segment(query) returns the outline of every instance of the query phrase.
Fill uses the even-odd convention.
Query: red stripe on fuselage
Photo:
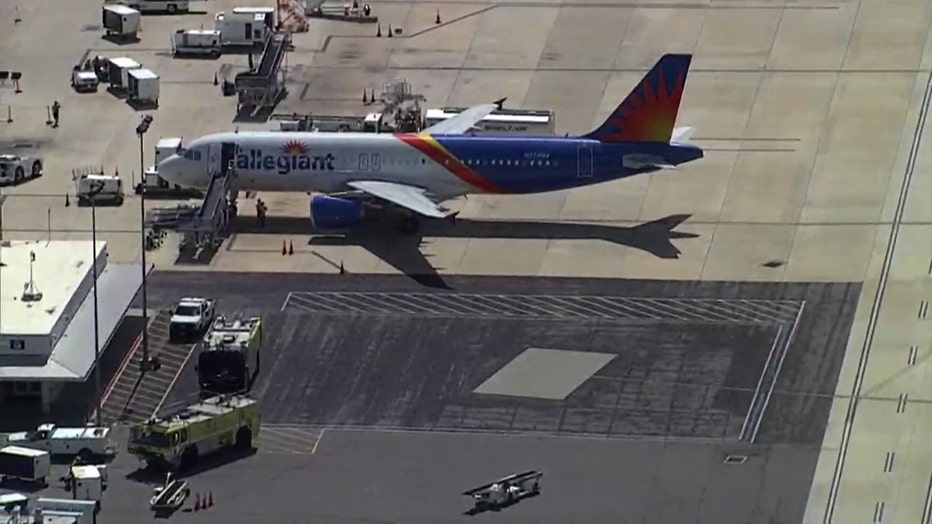
[[[487,179],[463,163],[434,139],[428,135],[402,134],[394,134],[395,137],[424,154],[456,176],[471,185],[491,193],[505,193],[505,190],[493,182]]]

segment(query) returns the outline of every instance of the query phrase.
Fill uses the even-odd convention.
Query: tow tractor
[[[164,417],[151,419],[134,424],[131,428],[128,451],[151,467],[172,470],[186,470],[195,465],[200,457],[225,450],[238,449],[245,451],[253,448],[253,443],[260,431],[260,415],[258,402],[246,396],[235,395],[212,397]]]
[[[43,165],[42,158],[35,155],[19,154],[0,154],[0,185],[14,184],[18,184],[28,179],[37,178],[43,175]]]
[[[524,498],[537,495],[540,491],[540,480],[543,475],[542,472],[533,470],[511,475],[485,485],[467,491],[462,494],[474,498],[475,506],[472,511],[479,512],[487,509],[496,510],[515,503]]]
[[[52,455],[67,456],[77,456],[87,463],[95,457],[107,457],[116,454],[118,445],[109,438],[110,428],[93,426],[68,428],[55,426],[55,424],[41,424],[35,431],[13,433],[8,436],[8,444],[46,451]]]
[[[245,319],[236,317],[229,319],[219,315],[216,319],[205,337],[199,353],[196,370],[202,395],[230,394],[248,391],[255,375],[259,371],[260,359],[259,355],[262,336],[262,318],[257,316]]]
[[[215,303],[213,299],[197,297],[186,297],[181,299],[172,312],[169,329],[170,342],[175,342],[195,339],[201,336],[209,327],[215,317]]]

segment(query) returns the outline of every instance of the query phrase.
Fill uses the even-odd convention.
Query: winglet
[[[502,110],[504,102],[507,100],[507,97],[504,97],[492,103],[496,105],[498,110]]]

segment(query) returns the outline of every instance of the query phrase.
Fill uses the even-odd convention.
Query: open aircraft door
[[[593,147],[589,144],[582,144],[578,146],[578,170],[577,174],[578,178],[589,178],[593,176]]]
[[[210,144],[208,154],[208,170],[212,177],[220,174],[226,174],[231,162],[235,160],[237,151],[237,147],[235,143],[229,142],[225,142],[218,144],[214,143]]]

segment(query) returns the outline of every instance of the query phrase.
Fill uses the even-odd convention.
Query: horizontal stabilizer
[[[661,157],[655,155],[643,154],[629,154],[624,156],[622,161],[624,168],[635,169],[651,168],[664,169],[674,169],[677,167],[671,164]]]

